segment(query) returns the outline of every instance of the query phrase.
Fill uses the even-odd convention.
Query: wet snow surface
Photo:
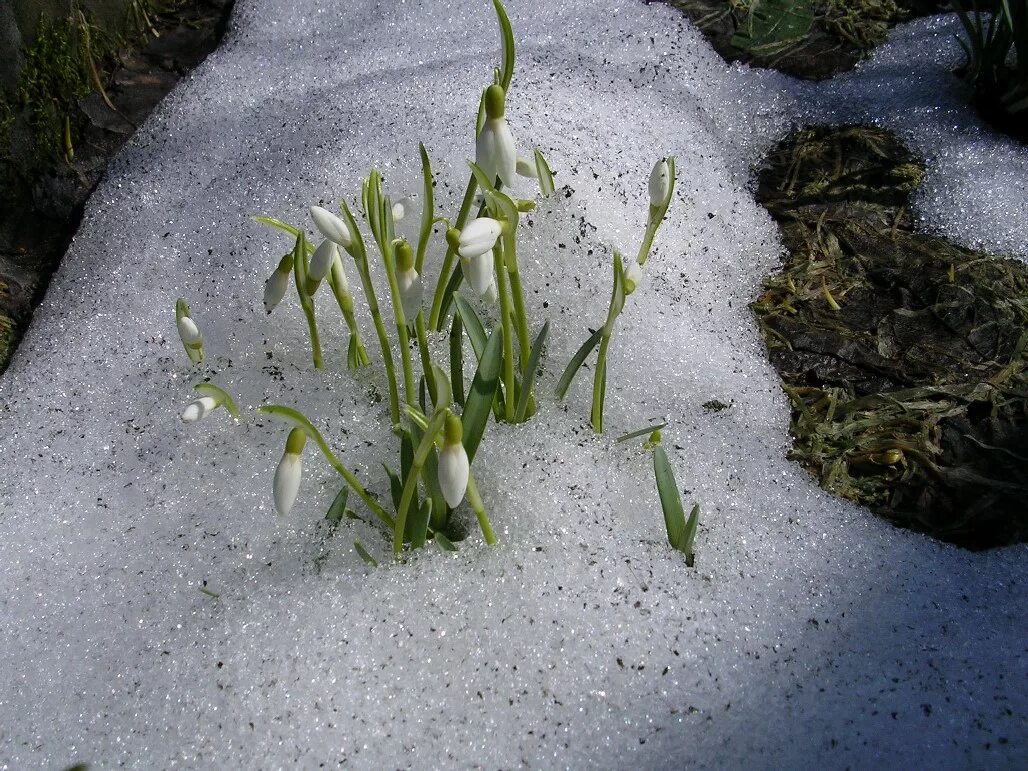
[[[262,212],[300,222],[308,204],[354,200],[362,173],[377,163],[396,198],[419,188],[417,140],[424,139],[435,163],[440,206],[453,213],[464,187],[477,97],[499,56],[489,3],[317,3],[306,0],[239,0],[228,42],[175,91],[125,150],[90,203],[80,231],[0,390],[0,646],[4,652],[0,713],[0,768],[56,768],[75,761],[142,767],[353,767],[1016,766],[1025,765],[1025,547],[973,555],[892,527],[823,491],[787,459],[789,409],[746,306],[780,256],[776,229],[748,192],[748,167],[800,116],[871,117],[897,129],[928,157],[929,176],[917,212],[925,227],[1026,254],[1026,152],[980,126],[946,71],[959,55],[951,18],[927,19],[902,27],[874,61],[826,86],[801,86],[776,74],[725,65],[687,23],[667,7],[585,0],[511,3],[520,56],[507,114],[520,144],[545,152],[563,191],[525,218],[520,252],[531,315],[552,322],[539,417],[523,427],[490,426],[475,467],[500,543],[487,549],[476,530],[454,557],[429,549],[402,564],[369,570],[351,548],[355,537],[384,559],[386,542],[375,528],[352,520],[328,537],[321,521],[340,481],[309,445],[300,500],[287,521],[273,515],[270,481],[288,430],[251,410],[265,401],[300,406],[323,430],[337,452],[375,491],[386,492],[380,461],[396,458],[384,406],[366,398],[380,374],[349,375],[341,319],[320,302],[328,369],[312,372],[301,311],[291,299],[268,318],[261,305],[262,284],[290,243],[248,218]],[[641,288],[631,298],[611,350],[606,436],[588,430],[589,372],[559,405],[546,397],[568,358],[606,312],[612,246],[634,253],[645,220],[647,174],[656,157],[676,154],[681,182]],[[688,502],[704,505],[695,570],[667,547],[648,454],[613,437],[664,418],[666,445]],[[246,412],[238,426],[222,410],[188,427],[177,416],[205,376],[232,391]],[[191,369],[175,336],[173,305],[186,297],[207,339],[208,362]],[[426,263],[432,279],[442,256],[435,245]],[[376,355],[368,317],[361,315],[370,354]],[[714,398],[732,406],[718,413],[701,407]]]

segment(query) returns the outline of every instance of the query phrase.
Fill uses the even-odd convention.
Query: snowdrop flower
[[[351,246],[352,238],[348,228],[341,218],[319,206],[311,206],[309,211],[314,224],[324,237],[345,248]]]
[[[438,481],[446,503],[452,508],[456,508],[464,498],[470,474],[469,460],[462,444],[462,424],[460,418],[451,413],[447,413],[444,432],[444,445],[439,455],[438,468]]]
[[[487,89],[485,97],[486,119],[476,141],[476,161],[491,181],[498,176],[503,184],[509,187],[513,185],[517,163],[517,154],[514,139],[505,118],[505,93],[501,86],[494,84]]]
[[[311,258],[308,270],[306,288],[308,295],[313,295],[322,281],[329,273],[335,260],[339,257],[336,242],[326,238],[317,248]]]
[[[655,164],[650,174],[648,187],[651,207],[661,208],[665,205],[670,194],[671,177],[670,170],[666,159],[662,159]]]
[[[291,509],[298,495],[302,473],[301,455],[306,443],[306,435],[301,428],[293,428],[288,436],[285,451],[276,469],[273,482],[273,494],[275,507],[280,516],[286,516]]]
[[[290,275],[293,265],[292,254],[287,254],[282,259],[276,269],[266,281],[263,300],[266,311],[269,315],[283,298],[288,288]]]
[[[180,416],[184,423],[192,423],[202,419],[211,412],[220,406],[220,402],[212,396],[202,396],[190,402]]]
[[[489,290],[490,285],[494,283],[494,259],[492,251],[469,258],[461,258],[462,269],[465,279],[472,290],[478,297],[484,297]]]
[[[459,235],[458,252],[462,258],[469,259],[486,253],[492,250],[503,229],[501,223],[493,218],[481,217],[473,220],[465,226]]]
[[[184,299],[180,298],[176,303],[176,324],[181,341],[190,360],[194,364],[203,360],[204,356],[203,341],[202,336],[195,322],[191,317],[189,308]]]
[[[536,179],[538,178],[538,171],[534,161],[519,155],[518,154],[516,162],[516,173],[520,176]]]
[[[408,212],[412,210],[413,204],[413,196],[407,196],[392,205],[392,214],[394,222],[398,222],[404,218]]]
[[[630,295],[642,281],[643,277],[642,268],[636,260],[632,260],[624,271],[624,289],[626,295]]]
[[[409,243],[400,239],[395,247],[397,264],[397,280],[403,313],[408,326],[413,325],[418,314],[422,309],[423,287],[422,279],[414,267],[414,253]]]

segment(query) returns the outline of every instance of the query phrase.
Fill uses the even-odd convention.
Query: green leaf
[[[325,519],[333,523],[337,523],[341,521],[345,515],[347,502],[350,489],[347,485],[343,485],[335,497],[328,510]]]
[[[478,361],[480,361],[487,345],[488,337],[481,320],[469,302],[459,293],[455,293],[453,297],[459,314],[469,338]]]
[[[686,554],[686,564],[690,567],[694,567],[694,542],[697,529],[700,507],[697,503],[692,509],[684,530],[682,544],[680,550]]]
[[[521,384],[514,416],[515,422],[524,422],[530,396],[537,373],[542,351],[549,329],[549,319],[544,324],[532,346]]]
[[[464,411],[461,416],[463,427],[463,444],[470,463],[472,462],[488,422],[499,379],[502,362],[503,335],[502,326],[497,325],[489,339],[473,380]]]
[[[534,149],[534,159],[541,195],[546,196],[555,192],[555,184],[553,174],[547,162],[538,148]]]
[[[401,460],[401,468],[400,475],[401,479],[407,479],[414,462],[414,447],[415,441],[412,436],[411,430],[417,430],[415,427],[410,430],[403,430],[401,437],[401,450],[400,454]]]
[[[260,215],[252,217],[255,222],[266,225],[286,233],[295,239],[301,233],[300,229],[281,220],[272,217]]]
[[[212,383],[201,383],[194,386],[194,390],[204,396],[208,396],[220,401],[221,403],[233,418],[239,418],[239,409],[235,402],[227,391]]]
[[[347,355],[347,365],[349,369],[356,369],[360,367],[360,360],[356,337],[351,334],[349,339]]]
[[[512,27],[507,14],[500,0],[493,0],[494,7],[497,15],[500,29],[502,50],[502,63],[500,69],[500,84],[507,92],[512,79],[515,61],[515,45]]]
[[[431,235],[434,217],[434,192],[433,177],[430,160],[424,143],[419,143],[419,149],[422,163],[423,179],[423,201],[419,237],[415,264],[415,268],[418,273],[422,272],[426,249]]]
[[[455,401],[462,409],[465,405],[465,399],[463,375],[463,323],[459,313],[454,315],[449,336],[451,383]]]
[[[658,446],[654,451],[654,468],[656,483],[663,511],[669,543],[676,549],[683,550],[686,527],[686,520],[674,474],[664,449]]]
[[[437,391],[437,402],[433,405],[436,410],[449,406],[453,403],[454,397],[451,385],[448,377],[442,369],[433,363],[432,368]]]
[[[602,336],[602,329],[595,331],[582,345],[572,358],[563,373],[556,387],[556,396],[558,400],[563,399],[575,376],[587,357],[599,342]]]
[[[356,551],[363,561],[373,567],[378,567],[379,563],[371,555],[359,540],[355,539],[353,543]]]
[[[382,465],[389,479],[390,485],[390,494],[393,504],[394,511],[399,507],[400,499],[402,492],[402,484],[399,478],[386,463],[382,462]]]
[[[443,295],[440,305],[439,324],[441,329],[450,307],[456,292],[463,280],[463,273],[461,263],[457,262],[446,286]]]
[[[746,24],[731,38],[731,45],[739,49],[755,53],[770,53],[782,50],[797,42],[808,35],[814,20],[814,0],[761,0],[753,3]]]
[[[427,538],[427,534],[433,506],[433,502],[431,498],[427,498],[417,510],[411,518],[410,526],[411,536],[410,540],[412,548],[420,548],[424,546]]]
[[[627,433],[617,438],[616,442],[620,443],[644,436],[649,436],[654,431],[662,430],[667,424],[665,421],[648,427]]]
[[[442,551],[449,552],[456,552],[457,548],[442,532],[436,531],[433,536],[433,540]]]

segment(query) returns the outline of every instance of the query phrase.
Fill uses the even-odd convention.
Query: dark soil
[[[821,80],[851,69],[875,46],[884,41],[889,27],[897,23],[921,16],[947,12],[949,3],[945,0],[842,0],[818,2],[813,26],[806,38],[781,50],[750,52],[734,47],[730,41],[745,17],[741,11],[732,11],[728,0],[661,0],[681,11],[702,30],[717,51],[728,61],[741,61],[758,67],[771,68],[802,79]]]
[[[794,458],[816,474],[824,488],[862,503],[893,522],[975,550],[1028,540],[1028,273],[1024,263],[954,246],[941,238],[914,232],[907,210],[908,195],[920,184],[923,168],[891,134],[875,128],[808,128],[791,134],[760,166],[758,199],[778,221],[789,256],[782,272],[771,278],[753,308],[793,406]]]
[[[120,51],[118,66],[110,73],[104,86],[117,111],[112,111],[95,91],[78,104],[86,117],[84,134],[76,145],[74,163],[62,162],[28,180],[5,180],[0,218],[0,369],[2,373],[82,218],[83,204],[102,177],[108,162],[182,76],[196,66],[216,47],[224,31],[234,0],[190,0],[152,18],[159,36],[137,50]],[[13,149],[16,157],[32,151],[27,146]]]

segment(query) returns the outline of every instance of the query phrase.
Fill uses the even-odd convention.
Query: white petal
[[[338,247],[334,241],[327,239],[321,243],[312,256],[308,271],[308,277],[314,281],[321,281],[326,277],[331,269],[334,260],[338,258]]]
[[[284,271],[276,270],[266,281],[263,300],[266,311],[270,314],[274,309],[282,300],[288,288],[289,280],[289,275]]]
[[[517,156],[514,139],[505,118],[494,118],[486,120],[476,142],[476,161],[491,180],[497,177],[508,187],[513,185],[516,172]]]
[[[626,292],[631,293],[643,281],[643,272],[641,267],[637,261],[632,260],[625,269],[624,276],[626,287]]]
[[[351,235],[346,225],[341,218],[320,206],[311,206],[309,211],[314,224],[325,237],[345,248],[351,245]]]
[[[392,215],[395,222],[399,222],[413,207],[413,198],[408,196],[393,204],[392,209]]]
[[[273,483],[273,492],[275,508],[281,516],[286,516],[291,509],[298,495],[302,473],[301,455],[286,452],[277,466]]]
[[[177,321],[177,326],[180,337],[184,345],[194,345],[202,342],[202,336],[197,326],[191,317],[184,316]]]
[[[521,176],[531,178],[538,178],[538,171],[533,160],[530,160],[522,156],[517,156],[516,167],[516,173]]]
[[[186,407],[181,416],[182,421],[186,423],[191,423],[200,420],[212,411],[218,407],[217,401],[212,397],[208,396],[203,396],[193,401]]]
[[[402,307],[407,324],[413,324],[418,312],[422,309],[423,289],[423,282],[417,271],[412,268],[411,270],[397,273],[397,282],[400,290]]]
[[[651,206],[662,207],[667,199],[670,189],[670,170],[666,160],[661,159],[654,167],[649,178],[649,194]]]
[[[487,289],[481,296],[482,300],[491,305],[495,304],[498,300],[498,292],[495,280],[492,280]]]
[[[461,257],[470,258],[483,254],[491,250],[502,231],[502,227],[496,219],[484,217],[470,221],[461,232],[459,240],[459,252]]]
[[[462,444],[458,443],[444,447],[440,452],[438,467],[438,481],[445,500],[451,508],[456,508],[463,499],[467,487],[470,471],[467,455]]]
[[[469,259],[462,259],[462,268],[465,279],[475,294],[480,297],[486,293],[494,278],[493,272],[494,262],[492,252],[487,252]]]

